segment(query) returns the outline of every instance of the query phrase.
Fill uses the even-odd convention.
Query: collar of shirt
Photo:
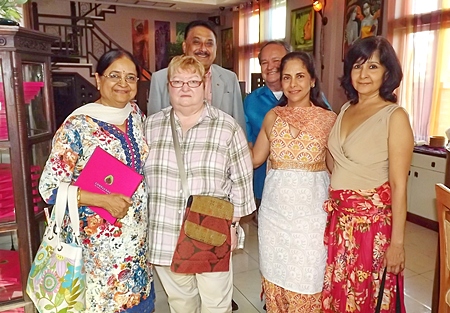
[[[218,117],[217,112],[216,112],[211,109],[211,105],[208,103],[206,103],[203,111],[201,116],[198,121],[197,124],[202,122],[205,119],[203,118],[217,119]],[[169,107],[165,108],[162,110],[166,119],[170,119],[170,112],[172,108],[170,105]],[[175,113],[175,121],[178,125],[179,123],[179,119]]]
[[[205,94],[204,96],[208,103],[211,103],[212,99],[212,77],[211,68],[213,67],[210,67],[208,71],[205,75]]]

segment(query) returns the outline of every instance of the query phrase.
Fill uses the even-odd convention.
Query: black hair
[[[330,109],[325,103],[322,97],[322,94],[320,86],[320,82],[316,74],[315,69],[314,60],[310,54],[302,51],[297,51],[295,52],[291,52],[287,54],[282,58],[280,66],[280,80],[282,80],[283,71],[288,61],[296,59],[302,61],[308,72],[311,77],[311,79],[315,81],[314,87],[311,87],[310,94],[310,100],[314,105],[325,109],[330,111]],[[288,101],[287,96],[283,95],[278,104],[278,106],[286,106]]]
[[[344,73],[340,80],[340,85],[344,90],[347,97],[351,104],[356,104],[359,100],[358,93],[353,86],[351,79],[351,72],[355,63],[364,63],[373,55],[375,51],[379,52],[380,63],[384,66],[386,70],[384,74],[383,82],[379,90],[380,97],[384,100],[395,103],[397,102],[397,97],[394,93],[395,89],[397,89],[403,77],[402,69],[397,56],[392,46],[386,38],[379,36],[372,36],[361,39],[359,39],[351,46],[344,59]]]
[[[282,46],[285,49],[286,53],[286,54],[293,51],[292,46],[288,43],[282,40],[273,40],[265,42],[263,45],[262,45],[258,54],[258,59],[260,64],[261,62],[261,54],[264,48],[268,46],[269,45],[273,44]]]
[[[204,27],[208,29],[213,32],[215,38],[217,41],[217,35],[215,29],[215,25],[211,22],[207,20],[195,20],[191,22],[186,26],[184,36],[184,40],[186,40],[190,30],[195,27],[200,26]]]
[[[107,68],[114,62],[119,59],[123,57],[127,58],[133,62],[136,68],[136,72],[139,77],[140,72],[140,68],[139,63],[133,55],[129,52],[125,50],[117,49],[113,49],[103,54],[98,61],[96,69],[96,72],[101,76],[102,76]]]

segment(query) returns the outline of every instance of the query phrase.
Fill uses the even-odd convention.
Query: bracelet
[[[77,190],[77,207],[80,207],[81,194],[81,190],[79,187]]]

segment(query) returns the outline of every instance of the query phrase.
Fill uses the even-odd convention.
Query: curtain
[[[251,64],[250,60],[256,58],[259,51],[259,18],[260,4],[256,1],[252,1],[254,2],[241,4],[239,7],[239,54],[239,71],[238,76],[241,81],[246,81],[246,91],[249,91],[251,79]]]
[[[430,0],[426,1],[420,0],[406,1],[396,0],[396,18],[388,23],[394,30],[393,45],[397,52],[404,72],[403,82],[398,91],[399,102],[409,113],[416,141],[421,140],[427,141],[430,135],[444,135],[443,131],[444,127],[450,127],[449,118],[445,120],[443,114],[450,114],[450,100],[446,103],[441,100],[449,95],[446,90],[450,84],[450,80],[447,80],[447,84],[442,84],[442,77],[448,76],[449,70],[447,57],[450,52],[449,35],[447,30],[448,24],[448,12],[443,9],[448,8],[449,1]],[[443,67],[447,62],[447,68]]]
[[[244,3],[239,6],[238,17],[239,51],[238,55],[239,69],[238,75],[239,79],[246,81],[246,91],[250,93],[251,83],[251,73],[260,73],[260,66],[257,58],[262,43],[269,40],[280,39],[284,39],[285,35],[286,15],[286,0],[260,0]],[[283,28],[278,26],[283,24]]]

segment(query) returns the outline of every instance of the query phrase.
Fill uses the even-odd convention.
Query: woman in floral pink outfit
[[[405,311],[403,301],[403,271],[405,262],[404,233],[406,214],[406,191],[408,174],[413,148],[413,137],[407,113],[396,104],[397,98],[393,92],[400,84],[402,77],[402,71],[398,60],[390,43],[382,37],[370,37],[355,42],[345,57],[344,72],[341,82],[349,101],[343,106],[329,137],[328,146],[334,159],[334,167],[331,179],[330,199],[324,205],[329,214],[324,242],[328,245],[328,253],[323,292],[323,312],[358,312],[365,313],[374,312],[384,270],[387,269],[386,282],[380,312],[396,312],[397,299],[401,313]]]

